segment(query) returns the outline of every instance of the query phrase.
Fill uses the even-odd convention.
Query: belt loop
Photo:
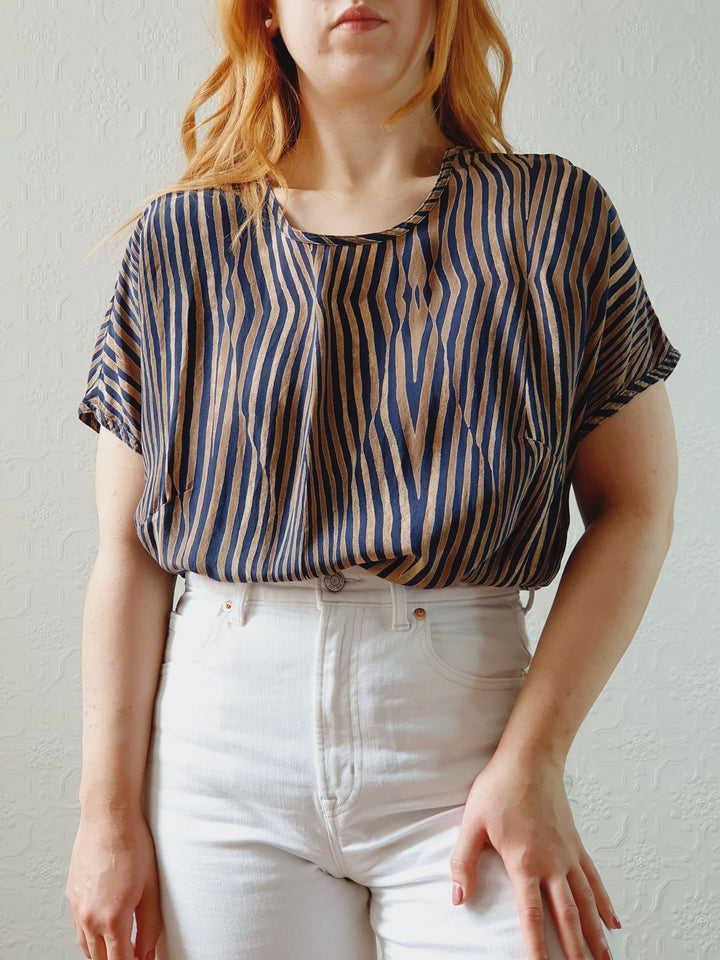
[[[399,584],[392,581],[388,581],[390,587],[393,609],[393,621],[392,626],[393,630],[410,630],[410,625],[407,613],[407,589],[404,584]]]
[[[250,582],[242,583],[242,596],[240,604],[240,623],[243,627],[246,622],[246,604],[250,591]]]
[[[527,613],[531,609],[533,605],[535,593],[535,588],[529,588],[528,601],[526,605],[522,607],[523,613]]]
[[[233,588],[232,595],[233,612],[232,617],[233,622],[239,623],[243,627],[246,622],[246,603],[250,588],[250,584],[246,582],[236,582]]]
[[[318,609],[322,612],[323,608],[322,579],[316,578],[314,584],[315,588],[316,604]]]

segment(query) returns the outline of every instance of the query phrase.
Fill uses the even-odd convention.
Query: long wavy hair
[[[296,66],[279,32],[271,39],[264,22],[268,14],[263,0],[215,0],[217,18],[225,56],[196,89],[183,120],[180,137],[188,165],[177,182],[146,197],[128,219],[95,246],[93,251],[139,219],[148,203],[170,191],[218,188],[234,192],[247,215],[233,239],[236,243],[246,228],[260,224],[268,184],[288,190],[288,182],[275,164],[294,144],[300,129],[300,101]],[[492,153],[495,143],[510,154],[514,153],[502,130],[502,109],[512,70],[512,54],[490,0],[436,0],[435,27],[427,58],[428,70],[422,87],[383,122],[387,131],[431,96],[439,128],[454,143]],[[196,119],[197,111],[217,93],[217,110],[199,124]],[[490,69],[491,52],[500,63],[500,77],[497,86]],[[196,135],[205,124],[210,127],[200,145]]]

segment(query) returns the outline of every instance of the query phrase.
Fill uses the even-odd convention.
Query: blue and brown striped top
[[[144,457],[146,483],[134,516],[138,538],[161,567],[171,572],[195,571],[223,581],[285,581],[317,577],[356,564],[399,584],[435,588],[458,581],[535,588],[550,583],[560,568],[568,531],[571,472],[578,440],[647,386],[670,375],[680,356],[660,327],[613,202],[596,178],[560,155],[490,153],[452,144],[429,196],[409,219],[384,231],[350,236],[313,234],[292,226],[268,186],[262,230],[245,232],[238,248],[229,242],[243,218],[239,199],[228,189],[174,190],[152,200],[132,229],[108,310],[96,339],[79,418],[98,432],[102,424]]]

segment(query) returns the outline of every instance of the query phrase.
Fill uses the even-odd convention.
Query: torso
[[[287,202],[283,203],[283,192],[278,188],[271,188],[290,225],[304,231],[327,235],[357,235],[380,231],[404,221],[421,205],[433,187],[436,177],[422,178],[402,191],[390,188],[379,194],[354,198],[350,201],[341,202],[324,192],[290,189]]]
[[[293,180],[282,161],[279,166],[290,185],[286,204],[283,192],[278,186],[271,189],[289,223],[300,230],[319,234],[348,236],[382,231],[406,220],[425,200],[435,185],[445,149],[452,144],[448,141],[438,148],[439,152],[435,162],[436,170],[432,175],[397,184],[382,183],[376,190],[365,194],[342,198],[330,191],[297,189],[292,187]]]

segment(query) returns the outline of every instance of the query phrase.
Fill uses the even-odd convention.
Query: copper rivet
[[[232,607],[232,602],[230,601],[226,601],[224,605],[226,609],[231,609]]]
[[[426,615],[426,612],[424,608],[418,607],[413,612],[414,616],[418,619],[424,619]]]

